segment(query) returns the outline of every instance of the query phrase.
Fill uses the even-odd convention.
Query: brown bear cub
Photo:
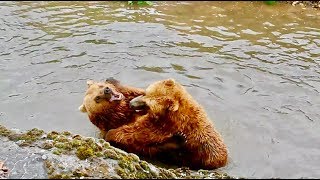
[[[129,107],[129,103],[132,99],[145,93],[143,89],[122,85],[119,81],[111,77],[104,82],[96,82],[92,80],[87,81],[87,91],[86,91],[83,103],[79,108],[80,111],[88,114],[90,121],[104,133],[111,129],[117,128],[123,125],[134,121],[137,113]]]
[[[103,136],[111,129],[115,129],[124,125],[126,125],[136,121],[136,117],[140,114],[145,113],[145,111],[136,112],[136,110],[129,107],[129,102],[134,98],[141,95],[145,95],[145,91],[142,89],[124,85],[117,80],[113,78],[109,78],[104,82],[96,82],[91,80],[87,81],[87,90],[84,97],[83,104],[78,108],[82,112],[87,113],[90,120],[101,132]],[[177,134],[169,137],[162,142],[155,145],[151,147],[154,153],[147,157],[158,159],[157,157],[163,158],[162,155],[166,155],[164,161],[168,163],[168,159],[174,158],[177,155],[171,152],[180,147],[184,142],[183,137]],[[141,128],[139,128],[134,131],[137,131]],[[116,146],[120,148],[122,147]]]
[[[133,109],[146,111],[147,113],[136,118],[135,122],[109,131],[106,135],[106,140],[113,143],[130,152],[146,155],[151,154],[156,154],[163,145],[168,145],[168,138],[173,137],[175,143],[171,143],[175,146],[177,152],[176,163],[181,166],[187,166],[193,169],[213,169],[225,166],[227,163],[228,152],[221,136],[216,130],[213,124],[208,117],[203,107],[194,100],[181,84],[172,79],[168,79],[152,83],[146,90],[145,94],[135,98],[130,101],[130,105]],[[176,139],[184,138],[181,144],[177,145]]]

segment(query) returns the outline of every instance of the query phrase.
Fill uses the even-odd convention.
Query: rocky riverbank
[[[14,178],[18,179],[27,178],[51,179],[62,178],[112,178],[123,179],[131,178],[140,179],[151,178],[170,179],[168,178],[181,179],[207,178],[214,179],[237,178],[218,171],[209,171],[205,170],[193,171],[186,168],[168,169],[149,163],[141,159],[135,154],[125,152],[117,148],[110,146],[110,144],[102,139],[74,135],[69,132],[63,132],[59,133],[54,131],[47,133],[41,130],[35,128],[26,132],[21,132],[10,130],[0,125],[0,166],[0,178]]]
[[[317,8],[315,9],[320,9],[320,1],[286,1],[284,2],[289,3],[294,6],[298,5],[308,7]]]

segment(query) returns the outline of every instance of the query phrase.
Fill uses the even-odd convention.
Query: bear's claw
[[[181,132],[178,132],[174,134],[173,135],[172,137],[178,142],[176,143],[183,144],[187,143],[187,138],[185,134]]]

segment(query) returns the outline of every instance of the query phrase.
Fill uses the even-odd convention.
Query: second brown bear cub
[[[104,82],[96,82],[92,80],[87,81],[87,88],[83,102],[79,109],[82,112],[87,113],[90,121],[97,127],[98,127],[102,134],[103,135],[111,129],[115,129],[128,124],[135,122],[140,113],[144,113],[142,110],[138,113],[133,109],[129,107],[129,102],[134,98],[140,95],[144,95],[145,91],[142,89],[122,84],[117,80],[113,78],[109,78]],[[163,138],[163,142],[159,142],[155,144],[145,144],[145,149],[144,150],[149,152],[148,157],[157,159],[160,158],[166,162],[175,157],[176,155],[173,151],[177,150],[184,142],[183,137],[178,134],[174,134],[174,135]],[[140,127],[134,130],[139,131]],[[124,149],[126,147],[121,147]]]
[[[134,122],[109,131],[106,135],[106,140],[127,151],[143,155],[154,154],[159,151],[162,144],[172,137],[183,135],[184,139],[184,144],[176,151],[180,151],[175,159],[183,166],[187,166],[196,169],[213,169],[225,166],[227,163],[228,152],[221,136],[216,130],[214,126],[205,113],[204,108],[200,106],[184,88],[181,84],[172,79],[168,79],[152,83],[146,90],[145,95],[138,96],[130,101],[130,105],[132,109],[146,111],[146,114],[137,117]]]

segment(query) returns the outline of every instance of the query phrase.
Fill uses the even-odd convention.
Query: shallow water
[[[78,106],[82,103],[87,79],[102,80],[112,76],[129,85],[145,88],[154,81],[171,77],[185,85],[187,89],[203,106],[224,138],[230,153],[230,163],[223,169],[231,175],[258,178],[280,177],[281,178],[320,177],[320,96],[320,11],[282,4],[268,6],[260,2],[157,2],[151,7],[138,8],[128,7],[125,2],[0,2],[0,123],[12,128],[29,129],[36,127],[46,130],[67,130],[84,135],[97,135],[97,130],[88,120],[86,114],[78,112]]]

